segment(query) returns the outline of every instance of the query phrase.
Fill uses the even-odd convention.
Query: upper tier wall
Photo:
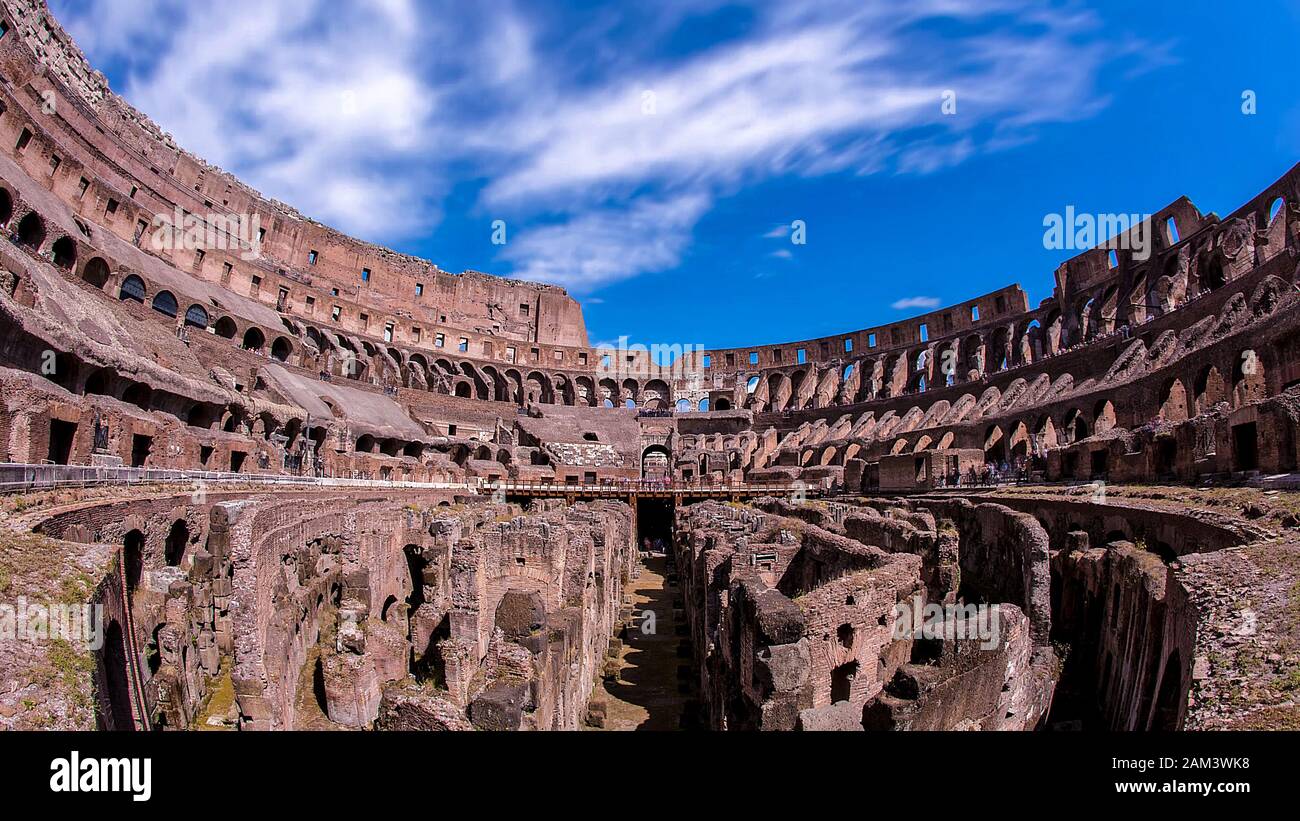
[[[40,0],[0,0],[10,34],[0,39],[0,97],[9,113],[0,112],[0,140],[24,172],[84,219],[100,224],[119,238],[150,248],[154,215],[182,212],[212,221],[255,214],[266,232],[259,259],[247,260],[245,250],[177,249],[160,255],[192,280],[214,285],[304,321],[397,344],[457,351],[467,358],[622,375],[630,370],[641,378],[673,378],[674,393],[697,401],[712,389],[733,387],[753,373],[809,362],[843,362],[962,338],[977,330],[1027,326],[1038,318],[1048,327],[1054,315],[1067,317],[1062,335],[1079,335],[1069,323],[1091,304],[1074,305],[1113,289],[1126,294],[1138,280],[1158,278],[1153,261],[1140,261],[1121,248],[1112,262],[1105,244],[1065,262],[1056,272],[1055,295],[1031,311],[1021,287],[1013,285],[953,306],[894,323],[801,342],[690,352],[684,376],[652,365],[649,352],[637,350],[611,357],[607,373],[589,345],[580,306],[560,288],[468,272],[450,275],[430,263],[345,236],[259,194],[229,174],[180,149],[167,133],[112,92]],[[1184,197],[1152,215],[1156,251],[1169,250],[1219,222],[1215,215],[1204,216]],[[1281,196],[1294,205],[1294,169],[1231,215],[1267,227],[1270,202]]]

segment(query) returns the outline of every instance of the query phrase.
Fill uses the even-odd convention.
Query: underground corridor
[[[592,699],[606,701],[605,730],[673,730],[698,728],[699,703],[695,696],[697,676],[692,663],[693,656],[672,546],[674,505],[670,499],[640,499],[636,501],[636,542],[642,553],[639,577],[630,580],[628,587],[633,617],[619,635],[621,645],[616,662],[612,660]]]

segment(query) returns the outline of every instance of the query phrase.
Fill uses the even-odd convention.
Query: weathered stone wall
[[[705,503],[679,511],[677,546],[687,616],[711,727],[731,729],[1034,729],[1040,724],[1051,702],[1058,662],[1048,640],[1050,617],[1046,535],[1032,518],[994,505],[951,509],[856,508],[845,505],[796,505],[771,499],[758,502],[763,511]],[[956,628],[936,636],[921,629],[923,607],[949,605]],[[973,610],[982,604],[994,605],[998,613],[979,623]]]

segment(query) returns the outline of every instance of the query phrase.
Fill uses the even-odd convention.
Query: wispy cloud
[[[929,310],[939,307],[941,303],[940,299],[934,297],[922,296],[914,296],[901,299],[896,301],[891,304],[891,308],[898,310],[918,309]]]
[[[531,229],[505,247],[504,258],[514,263],[517,275],[527,279],[557,283],[577,291],[585,291],[648,271],[662,270],[676,265],[690,241],[692,228],[710,204],[707,197],[697,192],[663,199],[641,199],[625,210],[591,210],[560,223]]]
[[[95,59],[127,63],[127,98],[175,134],[180,143],[314,217],[369,239],[388,241],[418,234],[437,224],[448,191],[464,184],[479,192],[474,209],[511,218],[512,236],[495,261],[520,277],[543,279],[586,293],[611,282],[682,264],[699,222],[717,201],[763,180],[836,174],[933,174],[984,152],[1032,139],[1039,124],[1089,117],[1108,101],[1097,89],[1099,73],[1115,57],[1110,36],[1093,13],[1069,4],[1044,8],[1030,0],[913,0],[866,4],[853,0],[751,4],[743,30],[688,48],[668,35],[681,24],[718,10],[716,0],[674,0],[655,6],[651,26],[629,27],[625,17],[650,12],[599,6],[569,15],[554,7],[492,2],[482,8],[411,0],[185,3],[174,0],[55,0],[55,10]],[[957,115],[945,116],[940,104],[945,90],[957,92]],[[778,239],[790,230],[782,225],[764,236]],[[1126,39],[1123,54],[1135,54],[1138,44]]]
[[[413,0],[364,0],[346,5],[313,0],[284,3],[232,0],[219,4],[180,3],[169,0],[100,0],[90,4],[55,2],[55,12],[94,59],[125,62],[128,79],[121,91],[133,104],[173,134],[179,145],[235,173],[265,194],[296,206],[312,217],[368,238],[389,239],[413,234],[437,221],[437,203],[427,195],[443,178],[421,160],[428,149],[424,139],[439,107],[439,88],[422,72],[420,14]],[[141,53],[151,56],[148,64],[135,63]]]

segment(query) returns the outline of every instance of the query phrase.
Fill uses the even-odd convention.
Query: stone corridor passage
[[[632,604],[636,617],[625,633],[618,675],[602,681],[593,694],[593,700],[604,700],[607,705],[605,730],[674,730],[695,728],[694,674],[691,668],[690,646],[684,619],[676,619],[674,604],[679,595],[676,583],[676,568],[670,557],[646,555],[639,578],[631,582]],[[643,632],[651,613],[653,613],[653,632]]]

